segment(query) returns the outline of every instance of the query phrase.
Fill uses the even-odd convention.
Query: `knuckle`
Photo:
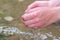
[[[25,14],[21,17],[24,18],[28,15],[26,14]]]
[[[25,19],[23,14],[22,19]]]
[[[26,14],[22,15],[22,19],[25,20],[26,19],[26,15],[24,15]]]

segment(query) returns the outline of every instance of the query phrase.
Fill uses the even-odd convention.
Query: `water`
[[[59,25],[56,25],[56,24],[52,24],[45,28],[42,29],[30,29],[25,26],[22,22],[21,19],[22,14],[24,14],[24,12],[27,6],[28,6],[29,4],[36,0],[32,0],[30,1],[30,0],[0,0],[0,10],[3,15],[2,15],[2,17],[0,18],[0,26],[2,28],[2,26],[6,27],[7,26],[8,28],[6,28],[6,30],[3,31],[8,31],[8,33],[6,34],[6,32],[4,32],[6,34],[7,37],[9,35],[9,37],[7,38],[7,40],[55,40],[56,39],[56,40],[59,39],[60,40],[59,36],[60,37],[60,26],[59,26],[60,24]],[[11,19],[9,20],[8,19],[6,20],[6,17],[10,17]],[[19,29],[19,31],[16,30],[15,29],[14,27],[18,28]],[[2,32],[2,29],[0,29],[0,33]],[[28,31],[31,30],[32,32]],[[10,31],[13,31],[13,32],[10,32]],[[11,35],[13,35],[12,37]],[[11,29],[10,29],[11,26]],[[15,34],[15,33],[17,33]],[[7,35],[7,34],[9,34]],[[10,35],[10,34],[12,34]],[[12,18],[11,18],[12,17]],[[4,18],[5,18],[5,19]],[[13,35],[14,34],[14,35]],[[16,36],[15,36],[16,35]]]

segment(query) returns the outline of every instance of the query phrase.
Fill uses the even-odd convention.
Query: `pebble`
[[[60,37],[57,38],[60,40]]]
[[[19,2],[23,2],[25,0],[18,0]]]
[[[42,39],[40,40],[46,40],[48,37],[45,35],[41,34],[40,38]]]
[[[4,27],[0,27],[0,33],[2,33],[3,29],[2,28]]]
[[[60,40],[58,39],[54,38],[56,39],[52,39],[55,40]]]
[[[51,34],[47,33],[45,34],[49,37],[53,37],[53,35]]]
[[[3,18],[7,21],[12,21],[14,18],[10,16],[7,16]]]
[[[32,38],[33,38],[37,36],[37,35],[33,36],[33,34],[29,32],[23,32],[18,29],[19,28],[13,27],[5,27],[7,26],[3,27],[1,25],[0,30],[0,34],[3,30],[3,33],[9,35],[13,35],[14,33],[21,34],[23,35],[21,36],[25,35],[29,35],[31,39]],[[52,34],[50,31],[49,33],[45,33],[45,34],[38,33],[38,37],[39,35],[41,39],[41,40],[45,40],[49,37],[50,37],[54,40],[60,40],[60,37],[57,37],[53,35]]]

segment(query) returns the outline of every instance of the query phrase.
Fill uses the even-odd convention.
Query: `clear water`
[[[0,27],[4,27],[2,26],[6,27],[4,26],[11,27],[15,27],[19,29],[21,31],[17,31],[16,33],[10,33],[15,35],[11,35],[7,34],[9,35],[6,34],[8,36],[5,36],[5,34],[4,35],[0,34],[0,36],[2,39],[0,40],[6,40],[4,39],[9,40],[60,40],[60,25],[57,21],[56,24],[52,24],[45,28],[41,29],[30,29],[25,26],[22,22],[21,17],[22,14],[24,14],[24,11],[28,5],[34,1],[36,0],[0,0]],[[1,28],[0,31],[2,30]],[[6,33],[7,32],[3,32],[5,33]],[[17,33],[19,32],[19,34]],[[9,19],[10,19],[10,20],[9,21]],[[14,31],[15,31],[15,30],[14,29]],[[9,32],[8,31],[8,33],[9,33]]]

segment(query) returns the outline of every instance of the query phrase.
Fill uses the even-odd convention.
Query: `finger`
[[[50,25],[56,22],[58,20],[53,20],[55,19],[51,20],[48,22],[42,25],[40,28],[45,28],[45,27]]]
[[[30,12],[40,11],[40,12],[45,10],[49,8],[47,7],[37,7],[32,9],[31,9],[27,12],[25,13],[32,13]]]
[[[37,1],[28,6],[27,10],[24,12],[26,12],[30,9],[37,7],[47,7],[48,5],[49,1]]]
[[[31,9],[27,12],[25,13],[31,13],[32,12],[39,11],[40,7],[35,8]]]
[[[38,18],[36,18],[34,19],[23,22],[26,24],[24,25],[29,25],[34,24],[40,22],[40,19]]]
[[[39,11],[36,11],[28,14],[24,14],[22,17],[23,20],[24,18],[24,21],[30,20],[35,18],[40,14],[36,13]]]
[[[29,6],[27,7],[30,9],[34,8],[39,6],[42,7],[48,6],[48,1],[35,1],[37,2],[33,3]]]
[[[39,22],[31,25],[28,25],[28,27],[33,28],[38,28],[42,26],[42,25],[44,25]]]
[[[52,7],[60,6],[60,0],[50,0],[49,4],[51,8]]]

